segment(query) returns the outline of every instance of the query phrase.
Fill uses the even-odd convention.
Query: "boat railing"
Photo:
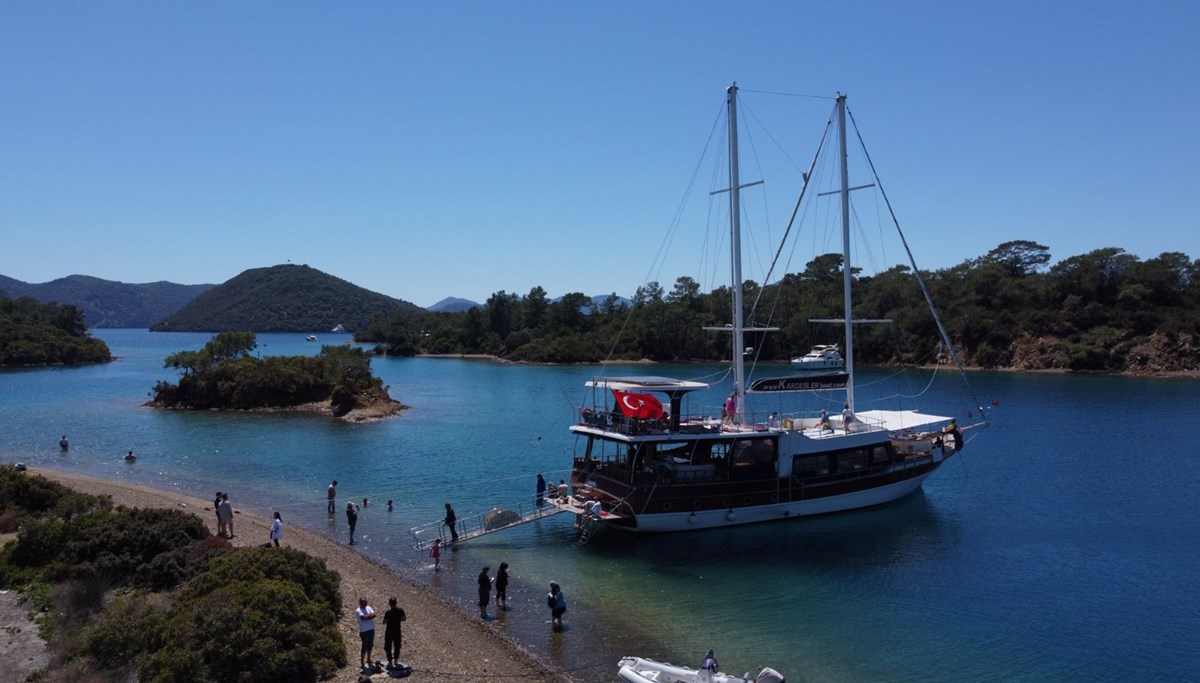
[[[451,533],[450,528],[441,520],[410,528],[410,532],[414,540],[414,547],[419,550],[429,547],[435,539],[440,539],[444,544],[452,542],[456,534],[458,543],[483,535],[536,520],[561,511],[546,500],[533,499],[513,503],[503,507],[497,506],[482,511],[456,516],[455,533]],[[546,499],[558,494],[556,490],[554,494],[547,494]]]
[[[650,419],[634,418],[608,412],[594,411],[585,408],[581,413],[577,424],[610,432],[631,436],[678,433],[708,433],[718,431],[721,423],[718,419],[705,416],[689,416],[681,417],[677,429],[669,416]]]

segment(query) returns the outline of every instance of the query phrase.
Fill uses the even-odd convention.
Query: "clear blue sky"
[[[76,273],[129,282],[220,283],[249,268],[301,262],[370,289],[425,306],[452,295],[483,302],[495,291],[631,295],[642,283],[731,81],[745,89],[829,96],[844,90],[923,269],[951,266],[1016,238],[1048,245],[1054,261],[1111,245],[1147,259],[1169,250],[1200,257],[1195,203],[1200,153],[1200,1],[1112,2],[697,2],[7,2],[0,7],[0,274],[35,283]],[[830,102],[794,98],[820,126]],[[663,271],[665,286],[687,272]]]

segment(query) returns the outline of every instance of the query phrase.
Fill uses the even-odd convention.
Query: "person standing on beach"
[[[550,584],[550,591],[547,597],[547,602],[548,606],[551,610],[552,620],[552,624],[557,627],[561,628],[563,615],[567,609],[566,604],[565,597],[558,583],[552,581]]]
[[[506,562],[502,562],[495,577],[496,601],[497,607],[503,610],[507,610],[507,597],[506,590],[509,578],[507,573],[508,565]]]
[[[354,539],[354,535],[358,517],[359,508],[352,502],[347,502],[346,514],[349,531],[349,544],[352,545],[355,543]]]
[[[397,606],[397,597],[391,597],[388,602],[390,608],[384,613],[383,622],[385,626],[384,643],[385,653],[388,659],[387,669],[391,669],[400,667],[400,654],[402,638],[401,623],[406,620],[405,611]]]
[[[359,606],[355,613],[355,617],[358,623],[361,643],[360,656],[360,669],[366,667],[371,661],[375,631],[374,621],[377,616],[365,597],[360,597]]]
[[[458,541],[458,533],[456,528],[457,518],[455,513],[450,503],[445,503],[446,514],[444,520],[444,524],[449,527],[451,535],[451,543]]]
[[[542,508],[545,502],[546,482],[542,474],[540,472],[537,476],[536,487],[536,495],[535,504],[538,509]]]
[[[327,490],[327,510],[330,515],[335,514],[335,503],[337,480],[333,480]]]
[[[218,537],[224,537],[226,531],[225,526],[221,512],[220,507],[222,492],[217,491],[215,495],[213,508],[217,521]]]
[[[229,498],[227,493],[222,493],[220,502],[218,506],[218,520],[222,523],[223,529],[222,533],[228,538],[235,537],[233,523],[233,513]]]
[[[274,516],[270,530],[270,537],[275,547],[279,547],[283,531],[280,511],[275,511]]]
[[[490,595],[492,580],[488,574],[490,567],[484,566],[477,579],[478,585],[478,603],[480,610],[480,616],[485,620],[489,618],[486,609],[490,601]]]
[[[430,552],[430,556],[434,559],[434,568],[435,572],[440,571],[441,538],[433,540]]]

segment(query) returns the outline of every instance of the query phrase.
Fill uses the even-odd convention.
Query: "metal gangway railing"
[[[526,501],[507,507],[494,507],[482,512],[458,515],[455,529],[457,536],[455,543],[462,543],[481,536],[542,519],[565,511],[545,501],[540,507],[533,502]],[[449,544],[453,535],[443,520],[411,528],[415,550],[427,549],[435,539],[440,539],[443,544]]]

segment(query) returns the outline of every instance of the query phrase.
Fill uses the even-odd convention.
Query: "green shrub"
[[[58,483],[39,475],[32,475],[18,470],[12,465],[0,465],[0,511],[11,510],[20,510],[35,515],[51,512],[62,514],[104,507],[111,507],[110,499],[106,496],[97,496],[76,492]]]
[[[187,600],[202,597],[222,586],[241,581],[255,581],[269,579],[294,582],[304,590],[308,598],[326,605],[333,615],[341,610],[340,576],[326,567],[324,560],[313,557],[297,549],[285,548],[240,548],[235,551],[214,556],[205,572],[189,583],[183,599]]]
[[[73,523],[58,519],[29,520],[24,524],[16,542],[11,545],[8,559],[15,567],[38,569],[49,572],[52,566],[58,562]]]
[[[146,659],[139,672],[141,680],[153,683],[192,681],[197,683],[258,682],[287,681],[301,683],[326,678],[346,663],[345,647],[336,625],[336,617],[326,604],[310,599],[299,585],[287,581],[265,579],[230,583],[198,595],[189,585],[164,626],[162,647]]]
[[[114,510],[94,510],[70,519],[29,520],[6,558],[11,567],[29,570],[53,581],[65,580],[80,570],[90,570],[112,578],[114,585],[124,585],[129,582],[153,588],[166,588],[178,585],[198,572],[207,556],[199,542],[211,535],[202,521],[193,514],[176,510],[134,509],[121,507]]]
[[[167,620],[166,613],[150,605],[145,596],[139,593],[124,595],[115,599],[98,619],[83,629],[83,653],[94,659],[99,666],[105,669],[118,669],[136,662],[146,653],[157,651],[162,645],[162,633]]]
[[[107,569],[122,577],[137,577],[141,583],[148,581],[147,577],[139,574],[158,556],[199,542],[209,534],[206,526],[196,515],[176,510],[154,509],[132,509],[121,507],[102,517],[84,517],[88,524],[84,533],[72,535],[63,551],[69,560],[80,563],[89,563],[99,568]],[[155,581],[156,588],[177,585],[191,573],[185,572],[170,581]]]

